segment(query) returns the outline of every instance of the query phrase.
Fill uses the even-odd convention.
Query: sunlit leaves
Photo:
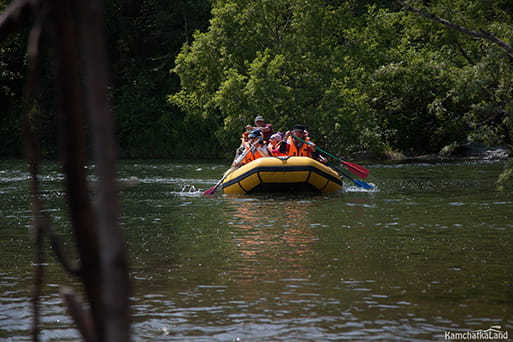
[[[367,110],[363,113],[343,110],[337,114],[335,103],[360,103],[359,99],[346,98],[345,90],[354,88],[356,82],[349,77],[352,73],[347,67],[347,56],[355,44],[359,44],[356,39],[351,43],[348,31],[352,28],[351,1],[336,5],[330,5],[322,1],[280,0],[262,1],[223,0],[214,2],[210,31],[197,34],[191,46],[185,48],[177,59],[175,71],[182,78],[182,91],[170,98],[191,114],[197,113],[209,117],[218,117],[221,125],[219,129],[231,133],[236,139],[246,123],[250,123],[255,114],[263,115],[278,129],[285,130],[298,123],[307,125],[313,133],[328,140],[333,133],[334,121],[343,119],[347,137],[357,136],[350,144],[362,148],[370,141],[361,137],[363,130],[355,124],[358,116],[374,112]],[[378,131],[376,121],[370,120],[367,124],[372,124],[374,131]],[[326,113],[334,113],[332,120],[325,120]],[[330,90],[335,83],[340,85],[336,91]],[[233,143],[232,138],[223,143]],[[227,136],[219,132],[217,136]]]
[[[385,2],[277,0],[272,1],[218,0],[213,2],[212,18],[208,32],[197,33],[191,45],[185,47],[176,61],[175,71],[182,79],[182,91],[170,98],[189,113],[217,119],[218,135],[225,146],[234,143],[244,126],[257,114],[263,115],[279,129],[285,130],[296,123],[306,124],[317,139],[344,152],[362,149],[380,150],[392,148],[408,151],[437,151],[445,145],[470,139],[491,142],[511,142],[512,75],[511,61],[505,51],[493,42],[468,36],[438,23],[401,9],[397,2]],[[513,31],[509,2],[497,0],[479,1],[439,0],[428,2],[409,0],[410,4],[472,30],[485,30],[496,34],[508,41]]]

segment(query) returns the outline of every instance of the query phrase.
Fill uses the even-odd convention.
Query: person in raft
[[[246,125],[245,130],[242,134],[241,139],[242,142],[240,146],[236,151],[235,158],[236,160],[244,151],[244,143],[248,142],[248,136],[252,130],[258,130],[262,132],[263,140],[266,145],[270,141],[270,137],[273,133],[272,124],[266,124],[263,116],[256,116],[254,121],[256,126]]]
[[[293,127],[292,131],[288,131],[286,134],[287,140],[287,155],[292,156],[301,156],[312,157],[312,153],[316,151],[314,143],[310,141],[308,133],[303,125],[297,125]],[[295,136],[307,142],[306,144],[300,140],[293,137]]]
[[[317,160],[323,163],[327,163],[327,159],[323,157],[315,147],[315,143],[311,142],[309,135],[304,126],[300,125],[295,125],[293,130],[286,133],[287,141],[287,156],[304,156],[312,158]],[[293,137],[295,136],[307,142],[306,144],[302,141]]]
[[[235,160],[231,167],[236,167],[244,165],[256,159],[263,157],[268,157],[269,153],[265,144],[264,143],[263,136],[261,131],[257,129],[251,131],[248,135],[248,140],[243,143],[245,148],[242,155],[246,154],[242,160]]]
[[[272,128],[272,124],[265,123],[264,117],[262,116],[256,116],[254,121],[255,125],[256,126],[247,125],[246,128],[247,131],[251,131],[257,129],[261,131],[263,136],[264,143],[268,143],[271,136],[274,133]]]
[[[270,137],[268,147],[267,145],[268,150],[272,156],[278,157],[281,156],[287,156],[287,144],[283,139],[282,134],[278,133],[275,133]]]
[[[244,152],[245,148],[245,144],[248,140],[248,136],[250,132],[246,131],[244,132],[243,132],[241,137],[240,140],[241,140],[241,144],[237,149],[235,153],[235,156],[234,161],[238,159],[240,155]]]

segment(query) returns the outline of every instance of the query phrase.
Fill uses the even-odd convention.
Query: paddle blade
[[[371,190],[375,187],[363,181],[352,179],[352,180],[356,186],[361,187],[367,190]]]
[[[212,187],[203,192],[203,195],[208,196],[208,195],[212,195],[216,192],[217,186],[218,185],[216,185]]]
[[[362,166],[358,164],[345,161],[342,161],[342,164],[352,173],[361,178],[367,178],[370,174],[369,170]]]
[[[215,186],[207,190],[202,194],[204,195],[213,195],[216,191],[216,190],[226,177],[235,170],[238,168],[236,167],[232,167],[226,171],[223,176],[217,183]]]

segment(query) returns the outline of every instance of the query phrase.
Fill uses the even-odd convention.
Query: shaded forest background
[[[400,1],[342,0],[261,0],[106,0],[107,35],[112,81],[111,89],[121,156],[125,158],[215,158],[232,156],[244,126],[253,122],[254,115],[263,115],[276,129],[285,130],[296,124],[306,124],[318,145],[342,155],[357,151],[420,153],[434,153],[473,141],[493,145],[513,145],[513,57],[511,51],[493,41],[464,34],[406,9]],[[26,34],[19,34],[0,46],[0,133],[2,138],[0,157],[22,157],[20,120],[26,63]],[[408,4],[470,30],[489,34],[511,45],[513,38],[513,2],[506,0],[436,0],[432,1],[409,1]],[[51,75],[47,75],[38,127],[44,153],[50,158],[57,154]],[[53,56],[45,55],[47,65],[53,64]],[[4,9],[8,1],[0,1],[0,9]]]

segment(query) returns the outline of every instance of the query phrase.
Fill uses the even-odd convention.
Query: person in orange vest
[[[287,156],[287,145],[285,141],[283,139],[281,134],[284,134],[282,133],[276,133],[271,136],[269,140],[269,143],[267,147],[271,155],[276,157],[281,156]]]
[[[237,149],[236,151],[234,160],[238,160],[236,159],[244,152],[245,148],[245,144],[248,140],[249,131],[245,131],[244,133],[243,131],[241,138],[240,137],[241,143],[241,144]]]
[[[317,160],[323,163],[327,163],[327,159],[323,157],[315,147],[315,143],[311,142],[309,135],[304,126],[300,125],[295,125],[292,131],[287,132],[287,156],[304,156],[312,158]],[[300,140],[293,137],[293,135],[305,141],[305,143]]]
[[[315,152],[315,143],[311,142],[309,137],[304,126],[300,125],[295,125],[292,131],[288,131],[286,135],[287,139],[287,155],[292,156],[301,156],[312,157],[312,153]],[[294,135],[303,140],[307,142],[306,144],[299,140],[294,138],[292,135]]]
[[[241,166],[247,164],[256,159],[263,157],[268,157],[269,153],[266,146],[264,144],[261,130],[256,129],[251,131],[248,135],[248,140],[244,144],[245,148],[243,153],[241,155],[245,156],[240,160],[236,159],[232,165],[236,167]]]

